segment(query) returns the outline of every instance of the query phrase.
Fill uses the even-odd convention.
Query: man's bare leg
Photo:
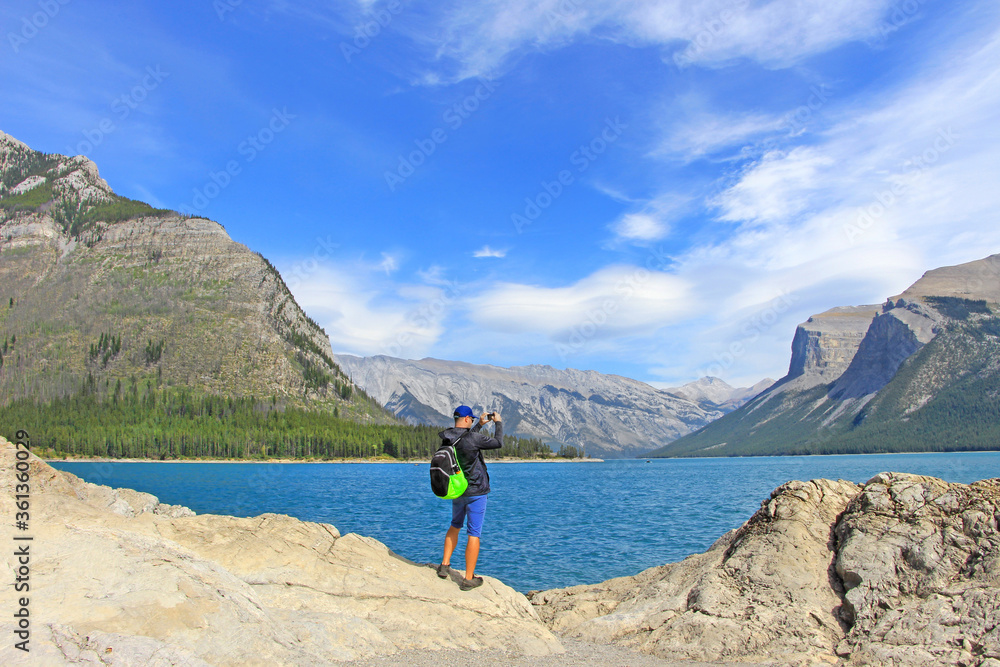
[[[465,553],[466,566],[465,579],[470,580],[475,576],[474,574],[480,548],[480,537],[469,536]],[[457,541],[457,532],[456,539]]]
[[[447,532],[444,542],[444,548],[442,564],[446,565],[450,565],[450,560],[453,552],[457,546],[460,529],[452,526]]]

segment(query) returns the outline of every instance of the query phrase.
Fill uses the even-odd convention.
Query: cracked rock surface
[[[860,488],[851,482],[819,480],[810,482],[793,481],[780,486],[744,526],[723,536],[705,553],[689,557],[683,561],[647,570],[636,576],[613,579],[600,584],[545,591],[530,596],[543,619],[556,631],[593,642],[613,642],[672,660],[692,659],[706,661],[744,660],[750,662],[769,660],[785,665],[837,662],[834,648],[845,634],[836,613],[841,601],[833,579],[833,524]]]
[[[376,540],[352,534],[342,535],[334,527],[270,513],[250,518],[195,514],[188,509],[161,504],[152,495],[90,484],[68,473],[57,471],[32,455],[29,460],[31,484],[30,655],[14,649],[9,641],[0,654],[3,665],[107,664],[118,665],[317,665],[428,648],[479,651],[499,650],[522,656],[559,654],[564,650],[559,640],[543,625],[526,597],[492,578],[475,591],[461,592],[455,580],[440,580],[433,569],[401,559]],[[5,473],[0,484],[0,514],[14,517],[14,476]],[[14,446],[0,437],[0,459],[8,472],[14,469]],[[16,598],[12,586],[4,586],[2,609],[14,610]],[[3,564],[9,574],[17,565],[12,549],[4,549]],[[0,632],[10,638],[15,627],[6,612],[0,622]]]
[[[947,483],[932,477],[886,473],[874,477],[851,503],[836,529],[840,545],[835,569],[847,587],[843,615],[852,626],[839,651],[850,655],[852,663],[870,665],[966,665],[1000,667],[1000,479],[983,480],[969,485]]]
[[[843,481],[790,482],[779,487],[747,523],[722,537],[704,554],[600,584],[537,592],[528,596],[550,628],[571,638],[622,645],[671,660],[740,661],[777,665],[839,664],[893,666],[956,665],[964,667],[1000,667],[1000,478],[965,485],[909,474],[882,473],[862,486]]]

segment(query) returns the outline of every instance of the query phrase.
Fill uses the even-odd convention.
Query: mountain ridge
[[[540,438],[552,446],[569,445],[584,449],[591,455],[607,457],[634,456],[650,450],[650,443],[667,442],[726,413],[736,401],[749,399],[750,388],[724,392],[721,380],[713,379],[725,399],[721,405],[706,399],[701,381],[686,385],[688,393],[697,400],[676,393],[682,389],[664,390],[630,378],[577,369],[559,370],[541,363],[507,368],[436,359],[405,360],[383,355],[368,357],[340,354],[335,358],[348,375],[379,403],[409,423],[449,425],[454,406],[465,403],[483,411],[500,410],[508,433],[520,436]]]

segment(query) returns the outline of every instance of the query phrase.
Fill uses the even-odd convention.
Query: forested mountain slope
[[[218,394],[271,396],[293,405],[336,407],[361,416],[385,418],[376,406],[359,395],[333,360],[329,341],[319,326],[302,312],[278,273],[263,256],[231,240],[219,223],[160,210],[115,195],[87,158],[41,154],[0,133],[0,320],[3,365],[0,374],[0,403],[24,397],[46,400],[78,391],[87,384],[110,388],[152,381],[158,386],[182,385]]]

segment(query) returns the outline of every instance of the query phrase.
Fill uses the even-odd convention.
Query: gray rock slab
[[[377,540],[353,534],[341,535],[335,527],[271,513],[249,518],[195,514],[185,508],[161,505],[153,495],[89,484],[68,473],[57,471],[32,455],[30,459],[31,497],[31,654],[4,646],[0,664],[241,665],[317,665],[423,649],[505,652],[517,656],[544,656],[564,651],[559,639],[543,625],[526,597],[493,578],[474,591],[461,592],[456,581],[438,579],[433,568],[401,559]],[[14,516],[14,476],[5,474],[0,485],[0,514]],[[14,469],[14,447],[0,437],[0,465]],[[14,608],[14,587],[5,586],[2,606],[6,611]],[[4,549],[3,562],[9,573],[17,567],[12,549]],[[5,613],[0,632],[12,637],[14,626]]]

